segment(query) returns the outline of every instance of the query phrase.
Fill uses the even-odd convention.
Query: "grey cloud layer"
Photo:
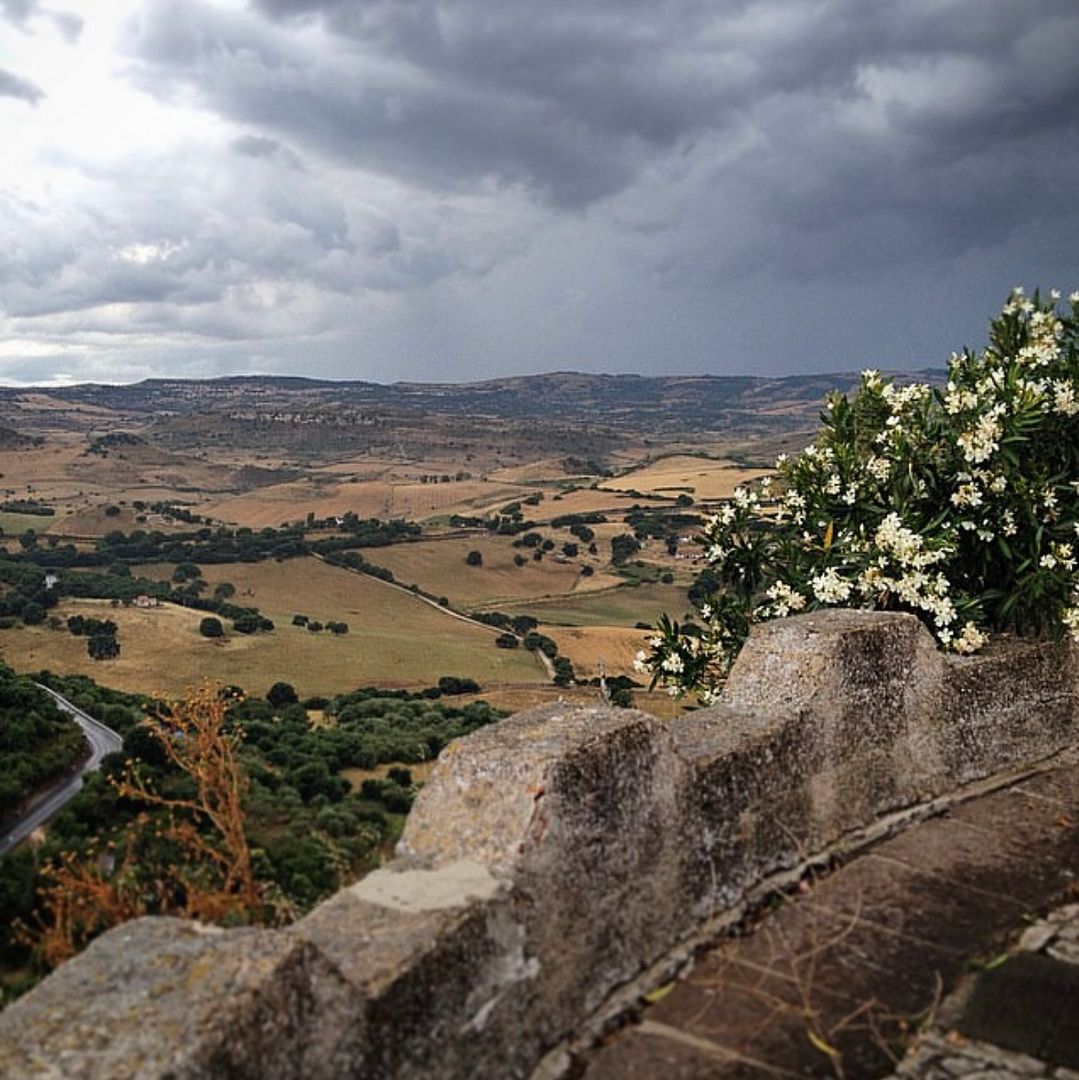
[[[939,153],[954,159],[981,147],[1073,125],[1079,66],[1071,62],[1079,42],[1079,12],[1069,0],[1018,5],[1008,0],[967,0],[945,5],[917,0],[676,4],[502,0],[393,0],[322,3],[260,0],[259,6],[277,25],[170,0],[153,4],[136,45],[154,87],[184,86],[214,109],[283,134],[345,161],[449,189],[490,175],[505,183],[523,182],[558,204],[582,205],[626,189],[656,159],[711,135],[732,136],[748,122],[780,160],[810,122],[822,169],[833,151],[872,154],[881,174],[898,165],[917,169]],[[325,48],[317,57],[299,48],[293,31],[316,26],[324,31]],[[858,106],[875,115],[863,130],[856,129]]]
[[[79,38],[84,22],[79,16],[67,11],[45,8],[36,0],[0,0],[0,16],[24,30],[30,30],[35,21],[43,19],[52,24],[66,40],[73,42]]]
[[[835,282],[857,303],[880,305],[879,322],[903,324],[897,309],[916,295],[929,305],[908,350],[884,359],[896,362],[938,342],[958,303],[978,306],[1032,271],[1044,284],[1079,285],[1041,275],[1079,272],[1079,213],[1071,181],[1079,172],[1079,10],[1073,0],[681,0],[498,0],[254,0],[247,10],[225,10],[202,0],[147,0],[124,40],[131,81],[161,99],[194,103],[232,126],[232,136],[90,176],[82,200],[66,207],[0,205],[0,225],[26,238],[17,255],[0,251],[0,305],[24,326],[72,332],[192,334],[230,342],[278,340],[284,357],[303,334],[331,335],[324,373],[346,374],[388,352],[420,357],[408,374],[468,375],[476,363],[491,372],[502,362],[723,370],[715,351],[753,344],[756,314],[739,314],[747,296],[787,291],[792,320],[763,334],[777,364],[827,366],[830,353],[869,357],[872,327],[836,328]],[[40,8],[31,0],[0,0],[7,18],[24,23]],[[949,281],[958,293],[933,305],[920,282]]]

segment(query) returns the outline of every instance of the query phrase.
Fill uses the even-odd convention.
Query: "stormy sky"
[[[1013,284],[1079,289],[1079,2],[1070,0],[242,0],[0,0],[0,382],[131,381],[150,376],[286,373],[335,378],[457,380],[552,370],[773,374],[942,365],[953,348],[982,342],[986,322]]]

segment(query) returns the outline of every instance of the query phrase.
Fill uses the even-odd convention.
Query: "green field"
[[[561,563],[553,557],[564,542],[576,539],[563,530],[536,529],[556,542],[557,548],[538,562],[533,560],[531,550],[513,547],[510,537],[480,536],[460,539],[432,540],[367,550],[363,554],[372,562],[390,569],[398,580],[407,584],[416,584],[434,595],[447,597],[454,606],[466,608],[505,603],[516,606],[521,598],[571,593],[579,582],[581,563],[589,563],[598,569],[600,560],[588,556],[583,545],[578,549],[583,556]],[[480,566],[467,566],[466,557],[471,550],[480,551],[483,560]],[[525,565],[515,566],[514,555],[525,555]]]
[[[21,535],[28,530],[32,530],[37,534],[45,533],[56,520],[56,516],[36,515],[6,512],[0,512],[0,528],[4,535]]]
[[[654,623],[663,612],[680,620],[689,607],[687,590],[676,585],[657,584],[634,587],[628,585],[593,593],[584,593],[548,602],[519,604],[514,607],[514,614],[530,614],[545,623],[569,626],[618,626],[633,627],[639,622]]]

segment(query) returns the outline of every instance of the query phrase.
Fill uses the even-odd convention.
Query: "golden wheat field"
[[[599,485],[602,490],[621,490],[634,489],[646,494],[660,494],[675,498],[681,494],[687,494],[696,500],[728,498],[737,486],[759,477],[772,474],[773,470],[747,469],[731,461],[701,458],[688,455],[676,455],[660,459],[649,465],[603,482]]]
[[[199,512],[237,525],[258,528],[302,520],[312,513],[319,519],[353,512],[361,518],[405,518],[415,520],[456,513],[471,514],[484,507],[504,503],[529,492],[517,486],[474,480],[444,483],[397,482],[383,479],[346,480],[319,477],[269,486],[242,495],[208,499],[200,503]]]

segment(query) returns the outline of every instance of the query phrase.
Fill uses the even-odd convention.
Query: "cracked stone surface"
[[[685,1079],[814,1076],[874,1077],[893,1076],[963,1080],[1035,1076],[1079,1080],[1079,902],[1079,767],[1071,763],[959,805],[942,816],[918,823],[778,903],[743,937],[728,940],[699,959],[691,971],[644,1008],[640,1018],[578,1061],[577,1074],[589,1080],[671,1077]]]

